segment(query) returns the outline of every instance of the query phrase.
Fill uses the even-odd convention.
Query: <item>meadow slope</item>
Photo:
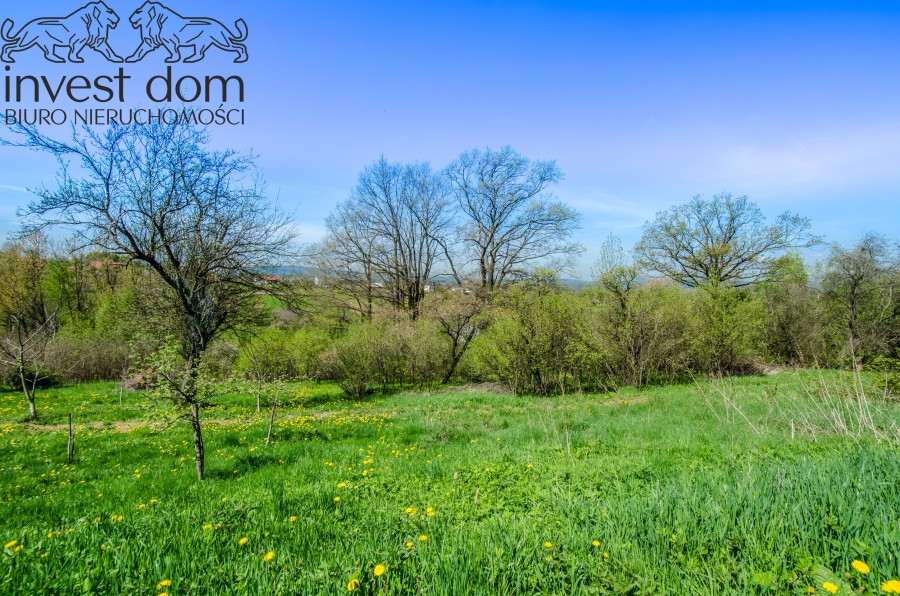
[[[866,420],[854,419],[854,378],[842,373],[799,372],[705,383],[550,398],[522,397],[464,389],[428,394],[403,393],[354,403],[330,385],[292,384],[282,396],[270,446],[264,444],[268,422],[248,394],[228,394],[205,411],[208,480],[196,481],[188,424],[153,422],[172,413],[138,393],[126,393],[122,408],[115,384],[99,384],[48,390],[38,395],[39,424],[26,426],[21,394],[0,394],[0,540],[4,546],[0,594],[338,594],[632,594],[825,594],[826,581],[843,593],[882,593],[882,583],[900,578],[900,456],[897,439],[900,406],[869,386]],[[66,464],[67,415],[72,411],[77,425],[75,462]],[[857,559],[872,569],[867,575],[850,566]]]

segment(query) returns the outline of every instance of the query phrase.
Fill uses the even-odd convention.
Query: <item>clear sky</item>
[[[586,276],[603,238],[614,232],[629,246],[639,238],[642,224],[657,211],[700,194],[747,194],[772,216],[786,209],[812,218],[815,232],[847,244],[869,229],[896,237],[900,218],[900,4],[896,2],[835,1],[553,2],[272,2],[171,0],[165,4],[185,15],[215,17],[230,26],[239,17],[249,24],[249,62],[231,65],[231,56],[213,49],[201,65],[178,65],[178,72],[238,74],[246,80],[246,127],[213,129],[215,144],[254,150],[281,205],[295,213],[306,240],[320,239],[326,214],[350,191],[361,168],[381,155],[396,161],[428,161],[439,169],[467,148],[509,145],[531,158],[556,159],[566,177],[554,192],[585,216],[579,238],[588,249],[575,275]],[[0,232],[15,228],[15,208],[29,201],[23,189],[54,178],[53,160],[4,147],[0,151]],[[35,49],[18,54],[13,73],[68,74],[110,73],[117,68],[89,50],[84,65],[49,65]],[[17,28],[33,17],[67,15],[80,3],[49,1],[4,3],[0,16],[14,19]],[[126,20],[140,1],[107,0],[123,19],[109,42],[123,56],[130,54],[139,39]],[[136,79],[165,71],[159,50],[128,70]]]

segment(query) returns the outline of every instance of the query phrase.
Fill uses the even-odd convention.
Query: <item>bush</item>
[[[47,368],[56,371],[65,383],[74,383],[104,381],[121,381],[129,369],[131,349],[126,342],[93,334],[79,335],[69,335],[63,334],[57,336],[50,344],[47,351],[46,362]]]
[[[552,283],[522,284],[512,287],[496,297],[496,307],[491,324],[473,343],[467,366],[481,371],[480,376],[494,375],[514,393],[533,393],[545,395],[580,389],[593,378],[597,378],[600,362],[600,352],[592,342],[583,323],[586,319],[586,302],[582,297],[562,290]]]
[[[763,318],[760,303],[753,295],[733,288],[722,286],[716,287],[709,286],[699,288],[692,293],[691,307],[692,313],[690,335],[693,339],[691,343],[691,358],[696,369],[718,374],[738,374],[752,371],[761,351],[762,325]]]
[[[421,387],[432,385],[440,380],[447,367],[445,341],[433,326],[426,322],[394,321],[378,320],[351,326],[346,333],[321,355],[319,363],[323,377],[335,380],[349,396],[359,398],[365,396],[372,385],[379,386],[384,394],[391,387],[409,385]]]
[[[235,365],[235,370],[242,376],[249,379],[260,381],[316,379],[320,377],[318,369],[320,356],[328,347],[331,340],[325,330],[309,327],[304,327],[298,330],[275,328],[267,328],[260,331],[241,346]]]

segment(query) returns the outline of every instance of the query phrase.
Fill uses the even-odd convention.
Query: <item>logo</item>
[[[214,46],[223,50],[237,53],[236,63],[246,62],[248,58],[247,47],[242,43],[246,40],[248,33],[246,23],[240,18],[234,23],[239,35],[234,35],[220,22],[212,18],[184,17],[158,2],[147,1],[131,15],[129,20],[133,28],[140,30],[141,43],[137,49],[126,61],[135,63],[157,48],[163,47],[169,55],[165,60],[166,64],[179,62],[194,63],[203,59],[207,50]],[[185,47],[193,47],[193,53],[183,58],[180,50]]]
[[[119,21],[118,15],[103,2],[99,1],[90,3],[67,16],[57,18],[49,17],[34,19],[21,28],[16,35],[10,35],[14,24],[12,20],[6,19],[0,28],[0,35],[5,43],[0,51],[0,60],[10,63],[15,61],[11,55],[15,52],[21,52],[36,46],[42,50],[46,59],[51,62],[58,63],[70,62],[79,63],[85,62],[80,53],[88,47],[100,53],[112,62],[122,62],[122,58],[109,47],[107,40],[108,30],[116,27]],[[57,54],[57,48],[68,48],[67,58]]]
[[[244,42],[248,35],[248,27],[242,18],[235,22],[236,35],[216,19],[200,17],[185,17],[158,2],[148,1],[131,14],[129,21],[133,28],[139,31],[141,40],[136,50],[124,62],[136,63],[158,48],[163,48],[168,55],[165,59],[166,63],[194,63],[203,60],[207,51],[213,47],[237,54],[233,62],[240,63],[248,61],[248,52]],[[81,63],[85,61],[81,54],[85,48],[91,48],[112,62],[119,63],[124,61],[107,43],[108,31],[116,28],[120,17],[101,0],[87,4],[66,17],[44,17],[31,20],[13,36],[14,22],[8,18],[3,23],[0,32],[4,43],[0,52],[0,60],[9,63],[15,62],[12,54],[39,47],[48,61],[56,63]],[[62,56],[59,50],[67,50]]]

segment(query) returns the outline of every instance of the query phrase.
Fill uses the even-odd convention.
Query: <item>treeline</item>
[[[0,251],[0,369],[7,385],[23,390],[31,419],[38,417],[35,392],[54,381],[131,380],[173,403],[191,425],[198,480],[206,473],[201,409],[221,391],[223,377],[256,380],[258,400],[265,382],[277,379],[332,379],[352,396],[404,387],[430,387],[453,381],[499,381],[518,393],[548,394],[670,381],[692,373],[737,373],[768,363],[896,368],[898,353],[898,253],[896,241],[868,235],[853,247],[834,246],[821,271],[807,272],[796,251],[823,242],[811,234],[809,220],[786,212],[770,223],[747,197],[701,197],[657,214],[631,252],[609,241],[595,270],[595,284],[577,293],[562,288],[557,277],[583,250],[571,237],[580,224],[580,214],[551,195],[563,173],[553,161],[532,161],[510,148],[468,151],[439,171],[424,163],[398,164],[381,159],[363,170],[349,196],[328,218],[326,239],[303,252],[310,276],[288,280],[272,274],[300,257],[292,219],[270,200],[252,154],[211,149],[208,131],[182,122],[73,130],[69,139],[52,138],[31,125],[14,125],[2,145],[48,154],[60,164],[56,185],[35,188],[35,199],[21,211],[22,231]],[[70,245],[51,247],[44,233],[49,226],[73,234]]]
[[[382,158],[363,170],[349,197],[327,218],[327,238],[305,251],[306,276],[284,279],[271,275],[232,279],[236,293],[214,294],[223,273],[203,273],[210,254],[221,260],[221,271],[232,272],[231,257],[218,255],[211,234],[221,227],[242,225],[247,216],[239,209],[223,212],[218,223],[204,229],[204,209],[196,209],[197,244],[172,242],[179,252],[161,253],[184,279],[173,277],[155,260],[71,242],[53,247],[39,229],[7,243],[0,254],[0,361],[4,385],[32,390],[51,383],[125,379],[152,374],[152,356],[174,337],[193,368],[202,359],[204,374],[265,382],[281,379],[335,380],[353,397],[400,387],[426,388],[452,382],[500,382],[516,393],[552,394],[675,381],[697,373],[731,374],[751,372],[765,365],[897,367],[900,347],[900,268],[896,241],[868,234],[852,247],[830,246],[826,260],[808,271],[798,251],[824,242],[810,233],[810,220],[786,212],[770,223],[748,198],[725,194],[695,199],[657,214],[633,250],[625,250],[613,235],[604,245],[590,285],[576,291],[559,282],[559,274],[582,250],[571,238],[581,217],[549,192],[562,175],[554,162],[531,161],[508,147],[498,151],[469,151],[438,172],[426,164],[393,164]],[[162,229],[172,218],[163,213],[146,225]],[[194,278],[212,288],[202,295],[188,282]],[[238,233],[232,246],[244,247]],[[198,259],[188,269],[183,259]]]
[[[287,308],[280,298],[260,293],[243,331],[222,335],[211,344],[204,357],[207,370],[217,378],[242,378],[262,382],[304,379],[337,381],[352,396],[398,388],[432,388],[448,382],[500,382],[516,393],[551,394],[670,382],[701,373],[734,374],[753,372],[766,365],[849,367],[859,365],[896,370],[900,347],[900,274],[890,242],[868,235],[854,247],[832,246],[828,259],[810,275],[796,252],[772,260],[757,281],[743,286],[702,283],[693,288],[643,269],[612,237],[606,244],[592,284],[577,290],[568,288],[551,269],[539,269],[489,292],[476,279],[462,284],[429,282],[413,312],[378,297],[362,312],[353,293],[316,279],[300,278],[291,281],[303,299]],[[145,372],[147,358],[178,332],[178,317],[168,317],[164,289],[148,268],[97,252],[55,250],[38,234],[6,245],[0,254],[0,291],[5,332],[2,344],[5,385],[20,388],[22,374],[37,384],[125,379]]]

